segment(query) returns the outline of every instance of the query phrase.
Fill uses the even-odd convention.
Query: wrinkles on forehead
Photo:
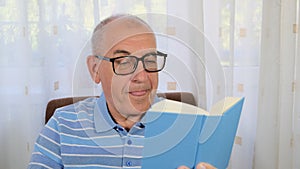
[[[128,38],[132,37],[147,34],[151,34],[154,38],[154,34],[153,32],[149,26],[143,22],[135,18],[129,17],[121,17],[123,18],[116,19],[106,24],[101,28],[95,31],[93,35],[93,54],[96,55],[104,55],[112,48],[117,44],[122,41]]]

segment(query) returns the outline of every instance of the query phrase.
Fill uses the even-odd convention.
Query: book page
[[[160,112],[164,112],[180,114],[194,114],[205,115],[209,115],[209,113],[203,109],[200,108],[192,105],[176,101],[165,99],[159,102],[154,104],[149,111]]]
[[[210,115],[221,115],[225,112],[231,107],[238,102],[241,98],[235,97],[227,97],[225,98],[213,105],[209,114]]]

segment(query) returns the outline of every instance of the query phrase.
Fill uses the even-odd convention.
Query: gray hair
[[[101,49],[102,43],[105,43],[105,39],[103,37],[104,33],[103,31],[105,26],[106,26],[110,23],[119,19],[128,19],[128,24],[129,28],[132,27],[143,24],[145,26],[152,32],[153,32],[152,28],[146,22],[140,18],[136,16],[128,14],[119,14],[117,15],[113,15],[105,19],[98,24],[95,28],[93,32],[91,40],[92,50],[93,55],[95,55],[99,54],[99,51],[103,51]],[[104,54],[102,53],[101,53],[102,55]]]

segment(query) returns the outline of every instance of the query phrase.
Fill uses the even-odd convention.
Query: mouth
[[[148,95],[148,94],[150,90],[137,90],[135,91],[130,91],[129,94],[136,97],[140,97],[143,96]]]

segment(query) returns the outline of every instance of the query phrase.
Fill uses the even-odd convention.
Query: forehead
[[[150,28],[144,23],[136,19],[128,18],[121,18],[123,19],[118,19],[109,23],[103,27],[100,31],[95,33],[99,33],[102,35],[100,41],[101,41],[100,46],[101,44],[101,53],[104,54],[108,53],[111,49],[117,46],[127,46],[134,45],[134,47],[139,47],[143,48],[150,47],[155,47],[156,43],[154,34]]]
[[[129,37],[115,44],[108,52],[113,52],[117,50],[121,50],[128,51],[128,53],[145,52],[156,50],[156,41],[153,34],[139,34],[141,35],[137,35],[130,37]]]

